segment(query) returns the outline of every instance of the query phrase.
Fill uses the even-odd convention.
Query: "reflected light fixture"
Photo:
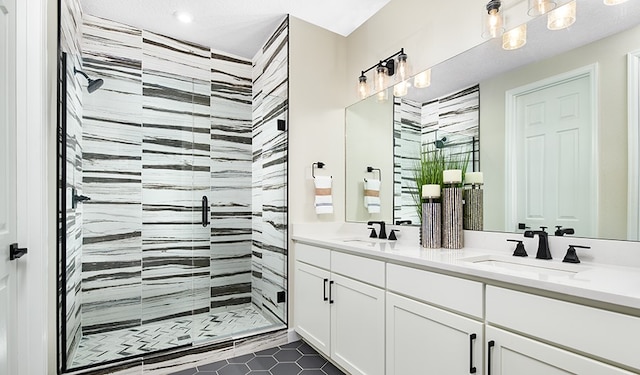
[[[514,50],[520,48],[526,44],[527,24],[523,24],[503,34],[503,41],[502,48],[506,50]]]
[[[398,82],[403,82],[410,76],[410,67],[407,60],[407,56],[402,48],[400,51],[380,61],[376,64],[365,70],[361,71],[361,75],[359,76],[357,90],[359,98],[364,99],[370,94],[366,73],[374,69],[375,69],[373,80],[374,91],[378,92],[386,91],[384,90],[389,86],[388,77],[394,76],[397,71]],[[380,100],[386,100],[386,94],[381,95],[379,92],[378,98]]]
[[[609,6],[616,5],[626,2],[628,0],[604,0],[604,4]]]
[[[574,0],[552,11],[548,14],[547,27],[550,30],[560,30],[568,27],[575,23],[576,19],[576,1]]]
[[[407,95],[409,86],[410,85],[408,81],[402,81],[394,85],[393,91],[393,95],[396,97],[402,97],[406,95]]]
[[[504,33],[503,20],[503,15],[500,9],[501,5],[501,1],[497,0],[491,0],[485,5],[486,12],[483,17],[483,29],[482,37],[487,39],[500,37]]]
[[[413,82],[414,87],[419,88],[425,88],[431,85],[431,69],[428,69],[418,74],[414,77],[414,84]]]
[[[190,23],[193,21],[193,17],[190,13],[183,11],[175,11],[173,14],[176,19],[183,23]]]
[[[528,10],[528,15],[533,16],[538,16],[546,13],[554,9],[557,5],[556,1],[550,0],[529,0],[528,5],[529,3]]]

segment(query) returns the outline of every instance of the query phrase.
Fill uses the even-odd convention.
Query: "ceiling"
[[[391,0],[325,0],[321,1],[299,0],[112,0],[80,0],[85,13],[119,22],[179,39],[192,42],[247,58],[252,58],[284,18],[288,14],[346,37],[387,4]],[[187,24],[179,22],[173,15],[178,11],[184,11],[193,15],[193,21]]]

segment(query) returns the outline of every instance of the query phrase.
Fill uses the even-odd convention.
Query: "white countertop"
[[[464,242],[471,245],[460,250],[428,249],[420,247],[416,236],[417,228],[402,228],[403,236],[397,241],[369,240],[360,227],[356,236],[348,225],[303,224],[297,228],[294,224],[293,241],[319,246],[400,264],[413,265],[433,270],[481,279],[486,283],[501,282],[617,305],[638,310],[640,317],[640,267],[632,267],[583,261],[579,264],[562,263],[563,256],[557,256],[557,250],[552,260],[535,259],[536,246],[527,245],[528,258],[511,256],[515,244],[501,245],[499,249],[479,248],[478,243],[492,243],[478,238]],[[578,248],[578,255],[583,259],[583,253]],[[473,236],[484,236],[481,231]]]

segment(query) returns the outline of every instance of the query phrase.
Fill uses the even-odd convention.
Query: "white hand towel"
[[[364,186],[364,204],[369,213],[380,213],[380,196],[379,198],[380,184],[381,184],[380,180],[369,180],[365,179]]]
[[[332,185],[332,176],[317,176],[314,178],[315,190],[315,209],[317,214],[333,214],[332,193],[331,189]]]

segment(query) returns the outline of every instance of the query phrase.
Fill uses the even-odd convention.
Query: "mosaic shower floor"
[[[266,317],[252,305],[232,310],[215,313],[202,314],[170,321],[155,323],[106,333],[94,334],[82,337],[76,350],[70,368],[76,368],[92,365],[186,345],[210,342],[262,330],[283,324]]]

